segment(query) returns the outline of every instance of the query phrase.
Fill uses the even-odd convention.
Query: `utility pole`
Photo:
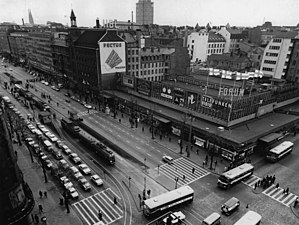
[[[187,113],[190,115],[190,125],[189,129],[188,144],[187,157],[190,157],[191,144],[192,132],[193,119],[194,119],[193,115],[191,113]]]

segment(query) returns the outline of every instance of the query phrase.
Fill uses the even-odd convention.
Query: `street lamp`
[[[177,189],[177,184],[179,180],[179,177],[175,177],[175,189]]]
[[[192,130],[192,126],[194,118],[192,114],[190,113],[189,112],[190,120],[189,134],[188,139],[188,144],[187,157],[190,157],[191,144]]]

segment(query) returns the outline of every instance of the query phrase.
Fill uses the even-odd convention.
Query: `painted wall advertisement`
[[[172,93],[173,95],[172,90],[173,92],[172,88],[166,86],[162,86],[162,89],[161,96],[168,99],[172,100],[173,98]]]
[[[123,84],[124,85],[130,87],[132,87],[133,89],[134,85],[134,77],[132,76],[124,75],[122,76],[123,80],[122,78]]]
[[[201,99],[201,103],[202,107],[209,108],[219,108],[217,107],[231,108],[232,106],[231,102],[226,100],[222,100],[217,98],[214,99],[213,97],[207,95],[203,95]]]
[[[197,102],[197,100],[198,94],[193,92],[188,92],[187,97],[187,107],[192,109],[195,110],[196,110]]]
[[[180,88],[175,88],[174,91],[174,103],[177,105],[184,106],[184,90]]]
[[[99,42],[100,52],[101,73],[103,74],[121,72],[125,72],[126,70],[126,61],[125,46],[125,42]]]
[[[143,94],[147,96],[150,96],[151,92],[151,82],[146,80],[141,79],[137,79],[137,91],[138,93]]]

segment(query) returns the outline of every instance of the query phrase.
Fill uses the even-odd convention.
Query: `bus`
[[[293,149],[294,143],[293,143],[289,141],[285,141],[283,142],[277,146],[268,151],[267,155],[266,156],[267,160],[269,160],[271,162],[275,162],[279,160],[283,157],[290,153]]]
[[[148,217],[159,214],[163,213],[166,210],[168,210],[175,206],[177,206],[183,203],[193,201],[194,195],[194,191],[191,187],[186,185],[179,188],[162,194],[148,199],[144,201],[144,208],[143,212],[146,217]]]
[[[70,119],[62,118],[61,120],[61,124],[62,128],[69,132],[72,135],[76,137],[78,137],[79,131],[80,133],[80,128],[73,123],[75,122],[68,120]]]
[[[259,214],[253,211],[248,211],[245,215],[240,218],[236,223],[233,224],[235,225],[260,225],[261,223],[262,216]]]
[[[248,163],[245,163],[228,171],[220,175],[220,176],[218,179],[218,186],[224,188],[228,188],[232,185],[243,180],[244,179],[252,175],[254,170],[254,166]]]

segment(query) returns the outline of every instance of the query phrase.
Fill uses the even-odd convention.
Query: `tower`
[[[32,14],[30,9],[28,9],[29,19],[29,23],[30,25],[34,25],[34,22]]]
[[[153,24],[153,17],[154,13],[153,6],[154,3],[149,0],[138,0],[140,1],[136,3],[136,23],[140,25],[146,25]]]
[[[77,27],[76,21],[76,17],[73,11],[74,10],[71,10],[71,14],[70,18],[71,22],[71,27]]]

